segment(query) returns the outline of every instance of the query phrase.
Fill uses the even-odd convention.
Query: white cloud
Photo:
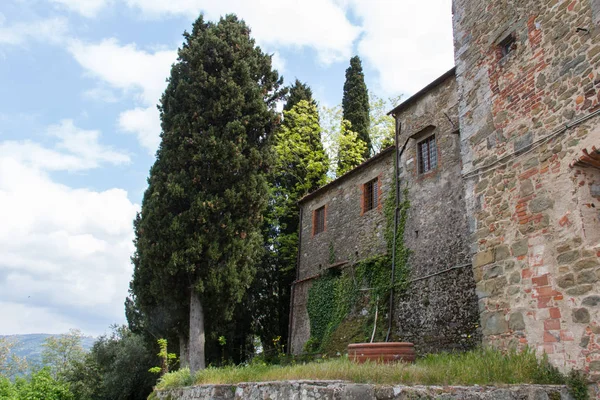
[[[61,8],[65,8],[70,11],[78,13],[84,16],[89,18],[94,17],[98,14],[100,10],[112,2],[111,0],[50,0],[54,3]]]
[[[7,25],[4,17],[0,13],[0,45],[4,45],[21,46],[30,41],[34,41],[54,43],[60,43],[65,39],[68,29],[67,19],[60,17],[34,20],[26,22],[20,22],[9,25]]]
[[[360,29],[348,20],[344,9],[334,1],[330,0],[272,0],[251,1],[245,0],[223,0],[219,1],[205,0],[126,0],[128,5],[139,9],[149,17],[162,17],[168,15],[184,15],[195,19],[202,11],[211,21],[229,13],[234,13],[247,22],[252,29],[252,34],[259,44],[270,48],[291,47],[313,47],[318,53],[320,61],[325,64],[347,59],[351,56],[353,43],[360,33]]]
[[[95,44],[90,44],[75,40],[70,43],[69,50],[79,64],[92,76],[101,80],[114,88],[139,95],[139,100],[146,105],[157,103],[166,85],[166,79],[169,75],[171,66],[176,60],[176,50],[160,50],[152,53],[137,48],[136,44],[132,43],[124,45],[119,44],[118,39],[110,38]]]
[[[278,71],[279,75],[281,75],[285,72],[285,68],[286,64],[284,59],[279,52],[274,52],[272,55],[272,67]]]
[[[73,188],[56,182],[49,176],[50,171],[94,169],[104,163],[120,164],[129,160],[127,156],[98,144],[99,132],[78,130],[69,119],[48,129],[48,135],[57,141],[52,149],[32,141],[0,142],[0,249],[0,306],[1,334],[33,332],[62,332],[71,327],[79,327],[90,333],[100,333],[110,322],[123,322],[123,303],[131,273],[130,256],[133,251],[132,221],[140,207],[128,199],[127,191],[117,188],[99,191],[82,188]]]
[[[118,125],[121,130],[136,135],[140,143],[152,156],[156,152],[160,139],[160,121],[158,112],[155,106],[167,85],[166,80],[170,73],[171,66],[176,60],[177,55],[176,50],[158,50],[154,52],[150,52],[140,49],[133,43],[121,45],[115,38],[102,40],[100,43],[90,44],[79,41],[72,41],[68,49],[81,66],[93,77],[99,79],[102,83],[135,97],[138,103],[144,106],[122,112],[119,117]]]
[[[37,143],[28,140],[18,141],[6,141],[0,143],[0,158],[17,160],[21,164],[40,170],[57,171],[63,170],[72,171],[79,171],[98,167],[101,163],[120,164],[125,164],[131,161],[129,156],[99,143],[100,132],[93,130],[85,130],[77,128],[72,120],[62,120],[58,125],[50,126],[47,131],[48,135],[59,139],[54,149],[49,149]]]
[[[157,108],[152,106],[145,108],[137,108],[130,110],[128,110],[120,114],[118,124],[121,130],[132,133],[136,135],[140,144],[149,151],[153,156],[160,143],[160,136],[161,129],[159,112]]]
[[[50,310],[46,308],[37,306],[30,306],[21,303],[0,301],[0,312],[3,322],[0,326],[0,335],[39,333],[61,334],[68,332],[69,329],[77,326],[77,322],[68,318],[63,315],[54,313]]]
[[[364,34],[359,40],[358,47],[360,56],[379,73],[380,89],[387,94],[394,95],[402,93],[411,94],[417,91],[454,66],[451,12],[451,0],[403,0],[399,1],[379,0],[345,0],[362,22]]]

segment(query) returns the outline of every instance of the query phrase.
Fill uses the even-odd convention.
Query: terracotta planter
[[[405,342],[381,342],[377,343],[366,343],[348,344],[348,353],[349,359],[359,363],[363,363],[368,360],[381,363],[388,363],[400,361],[407,362],[414,362],[416,357],[413,343]]]

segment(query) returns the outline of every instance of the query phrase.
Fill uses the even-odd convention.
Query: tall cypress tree
[[[350,66],[346,71],[343,92],[342,106],[343,112],[343,119],[351,123],[350,130],[357,133],[359,138],[366,144],[366,150],[364,150],[363,159],[369,158],[372,148],[369,132],[370,123],[369,116],[369,99],[368,92],[364,77],[361,61],[357,55],[350,59]]]
[[[271,57],[264,54],[251,37],[248,25],[229,14],[217,23],[206,22],[201,15],[195,22],[191,33],[184,33],[184,42],[178,53],[178,60],[172,67],[169,82],[160,104],[162,135],[156,161],[151,169],[140,215],[135,224],[136,252],[133,258],[134,276],[131,288],[137,304],[152,304],[152,298],[174,300],[189,316],[189,348],[190,370],[195,371],[205,367],[205,322],[209,329],[231,317],[236,304],[242,299],[255,274],[255,264],[263,250],[260,228],[268,192],[266,175],[270,158],[269,142],[280,119],[274,105],[282,98],[281,79],[272,68]],[[187,326],[183,320],[176,325]]]

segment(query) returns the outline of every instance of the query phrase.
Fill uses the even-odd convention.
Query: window
[[[363,212],[369,211],[377,207],[378,203],[378,179],[376,178],[364,184],[364,197]]]
[[[315,235],[325,231],[325,206],[322,206],[314,211],[313,222],[313,235]]]
[[[429,172],[437,167],[437,152],[435,140],[435,136],[433,135],[424,140],[418,144],[419,173],[423,174]]]
[[[502,59],[503,58],[509,54],[516,46],[516,42],[514,34],[510,34],[498,44],[500,51]]]

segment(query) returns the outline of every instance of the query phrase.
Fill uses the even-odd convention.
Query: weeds
[[[328,360],[322,360],[285,366],[260,364],[244,366],[233,366],[221,368],[209,368],[198,372],[193,379],[187,369],[164,375],[156,388],[163,389],[186,386],[193,384],[234,384],[242,382],[251,382],[285,380],[343,380],[359,383],[388,384],[461,385],[530,384],[564,384],[566,379],[544,358],[537,358],[534,352],[530,350],[521,352],[513,351],[506,353],[493,349],[480,349],[462,353],[445,353],[425,356],[413,364],[390,364],[386,365],[369,363],[355,364],[346,357]]]

